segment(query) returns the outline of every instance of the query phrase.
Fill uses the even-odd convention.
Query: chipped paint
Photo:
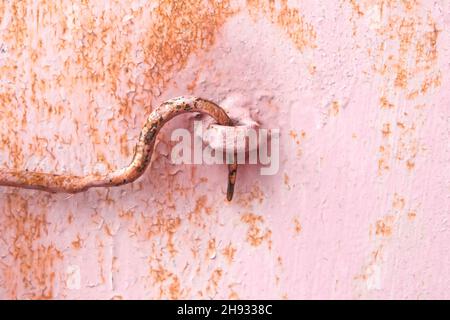
[[[450,265],[449,184],[450,82],[448,78],[450,53],[450,1],[382,0],[299,1],[295,0],[81,1],[0,1],[0,166],[5,169],[81,175],[102,174],[128,164],[146,116],[166,99],[189,94],[226,104],[232,100],[263,128],[281,128],[280,171],[276,176],[260,176],[258,166],[245,165],[240,168],[233,203],[225,201],[224,166],[174,165],[169,161],[172,128],[192,129],[193,119],[186,115],[172,121],[159,133],[150,167],[136,182],[115,188],[93,189],[77,194],[49,194],[34,190],[0,187],[0,297],[23,299],[75,299],[294,298],[448,298],[450,279],[446,271]]]

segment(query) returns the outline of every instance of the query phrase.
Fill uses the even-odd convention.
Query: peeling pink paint
[[[261,0],[206,2],[200,0],[178,1],[62,1],[59,6],[50,1],[2,1],[0,5],[0,152],[2,168],[81,174],[94,171],[103,172],[127,164],[145,116],[160,102],[186,93],[221,102],[232,100],[236,108],[245,108],[263,128],[281,128],[281,167],[277,176],[259,176],[259,167],[248,165],[239,168],[235,199],[230,204],[224,200],[224,166],[177,166],[170,164],[170,131],[177,127],[191,128],[192,120],[187,116],[176,120],[162,131],[151,167],[137,182],[117,188],[93,190],[71,196],[0,187],[0,298],[176,299],[181,298],[401,298],[416,299],[447,298],[450,287],[449,164],[450,103],[449,60],[450,1],[435,2],[414,0],[270,1]]]

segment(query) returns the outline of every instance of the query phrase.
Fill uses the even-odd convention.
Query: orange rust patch
[[[238,300],[240,299],[238,294],[234,291],[231,291],[228,297],[229,300]]]
[[[263,231],[264,218],[262,216],[251,213],[246,213],[241,217],[241,221],[248,225],[249,227],[246,240],[253,246],[257,246],[261,245],[264,240],[267,240],[269,248],[271,248],[271,231],[265,227]]]
[[[195,202],[195,206],[193,210],[187,214],[187,216],[190,222],[200,227],[205,227],[205,220],[203,215],[205,214],[209,217],[214,211],[213,206],[209,204],[208,203],[208,198],[206,195],[202,195],[197,198]]]
[[[385,145],[383,145],[379,146],[379,151],[380,155],[378,161],[378,175],[381,175],[390,168],[389,163],[390,156],[391,154],[390,150],[391,148],[389,144]]]
[[[367,0],[359,1],[356,8],[354,0],[349,0],[354,10],[359,13],[373,10],[376,7],[379,11],[382,24],[376,30],[376,35],[380,40],[376,58],[378,62],[374,65],[374,69],[384,76],[383,92],[389,92],[393,86],[401,91],[408,90],[406,98],[410,100],[417,98],[419,92],[425,94],[430,86],[440,86],[440,81],[430,80],[439,78],[440,71],[437,63],[439,54],[438,45],[440,31],[431,14],[424,7],[426,3],[413,0]]]
[[[410,171],[414,169],[415,165],[415,163],[411,160],[407,160],[406,165],[408,170],[410,170]]]
[[[32,210],[30,200],[16,193],[4,194],[5,199],[1,217],[2,237],[11,254],[9,262],[2,263],[1,270],[3,274],[3,285],[8,291],[10,298],[50,299],[54,297],[57,264],[63,259],[62,253],[52,244],[47,244],[41,243],[44,238],[48,233],[48,224],[45,207],[49,205],[50,196],[46,195],[33,199],[32,207],[37,209]],[[27,294],[21,294],[24,290]]]
[[[218,288],[219,282],[221,279],[223,274],[223,270],[220,268],[216,268],[212,273],[208,281],[207,287],[206,288],[206,292],[211,295],[216,293]]]
[[[354,11],[355,12],[359,15],[357,16],[362,16],[364,15],[364,11],[363,13],[360,6],[356,1],[357,0],[349,0],[350,3]]]
[[[112,237],[113,235],[113,234],[109,225],[107,224],[109,223],[105,223],[103,226],[104,231],[107,236]]]
[[[384,138],[390,137],[389,136],[391,133],[390,123],[385,123],[384,125],[383,123],[382,133]]]
[[[177,276],[174,276],[173,275],[171,284],[169,286],[169,295],[172,300],[176,300],[179,299],[180,295],[180,282]]]
[[[171,277],[172,275],[172,273],[170,272],[161,265],[160,264],[155,268],[151,268],[150,270],[150,274],[152,277],[155,283],[161,283],[165,281]]]
[[[289,177],[285,172],[284,175],[284,183],[287,187],[289,191],[291,188],[290,184],[289,183]]]
[[[419,93],[418,90],[413,90],[413,91],[407,94],[406,99],[409,100],[413,100],[417,98]]]
[[[405,204],[405,199],[401,196],[396,193],[395,192],[394,197],[392,204],[393,208],[397,209],[398,210],[402,210],[404,208]]]
[[[4,17],[5,8],[6,6],[6,2],[1,2],[0,5],[0,17]]]
[[[195,207],[193,213],[196,215],[201,215],[202,212],[207,213],[205,214],[210,215],[212,212],[212,207],[207,205],[207,197],[206,195],[202,195],[196,199],[196,202]]]
[[[236,248],[233,247],[231,243],[229,243],[222,251],[222,255],[226,258],[228,263],[231,264],[233,261],[236,251],[237,251]]]
[[[361,274],[359,274],[354,277],[355,280],[364,280],[364,281],[368,280],[371,275],[372,277],[373,271],[374,273],[373,266],[376,265],[382,261],[383,251],[383,245],[379,245],[376,249],[371,252],[370,259],[368,263],[363,267],[363,270]]]
[[[420,88],[420,92],[423,94],[427,93],[429,89],[433,87],[436,88],[440,86],[441,84],[441,73],[439,72],[435,75],[434,75],[427,77],[423,80]]]
[[[194,78],[186,87],[188,91],[192,94],[194,91],[196,89],[198,80],[199,80],[200,72],[202,70],[201,66],[200,69],[195,72]]]
[[[380,97],[380,104],[382,108],[386,109],[390,109],[394,108],[394,105],[388,101],[388,100],[385,96],[381,96],[383,97]]]
[[[178,217],[174,219],[168,219],[164,220],[165,224],[164,229],[165,227],[165,232],[167,235],[167,248],[171,256],[173,257],[177,252],[174,245],[173,238],[175,233],[180,226],[181,224],[181,219]]]
[[[100,280],[98,281],[102,284],[105,284],[106,280],[105,272],[104,267],[105,256],[104,251],[104,244],[102,240],[97,236],[96,237],[96,245],[98,253],[97,256],[97,261],[99,268]]]
[[[132,210],[120,210],[120,212],[118,214],[119,217],[125,220],[130,221],[132,220],[134,215],[134,211]]]
[[[411,221],[415,219],[417,215],[416,212],[412,211],[408,212],[407,216],[410,221],[411,219]]]
[[[239,198],[236,201],[239,205],[245,208],[251,208],[253,203],[256,202],[257,204],[261,204],[263,202],[264,198],[264,194],[260,187],[258,185],[254,185],[249,192],[239,194]]]
[[[392,230],[394,221],[394,217],[390,215],[386,215],[383,219],[379,220],[377,220],[375,227],[376,227],[375,232],[376,236],[388,237],[392,235]]]
[[[340,106],[338,101],[333,101],[329,110],[328,111],[329,116],[336,116],[338,115],[340,110]]]
[[[282,266],[283,264],[283,260],[281,256],[278,256],[277,258],[277,262],[279,266]]]
[[[252,16],[256,17],[260,13],[267,17],[273,23],[278,25],[288,36],[293,42],[299,51],[303,51],[307,48],[316,48],[316,32],[312,24],[308,23],[298,8],[289,7],[287,0],[280,0],[276,1],[272,0],[247,0],[247,6]]]
[[[389,165],[387,164],[385,159],[379,159],[378,162],[378,173],[380,174],[383,172],[381,171],[387,170],[389,169]]]
[[[77,236],[75,240],[70,244],[72,244],[72,248],[76,249],[77,250],[81,248],[82,246],[83,241],[82,240],[79,234],[77,234]]]
[[[166,247],[168,251],[172,257],[176,255],[177,251],[175,247],[173,238],[176,232],[181,225],[181,217],[166,217],[167,211],[161,209],[154,215],[148,217],[142,216],[142,215],[133,220],[133,224],[129,228],[130,236],[139,238],[149,240],[156,236],[166,235]]]
[[[69,213],[67,217],[67,220],[68,224],[72,224],[74,218],[72,213]]]
[[[290,137],[291,136],[295,141],[298,135],[297,134],[294,130],[290,130],[289,133]]]
[[[294,229],[296,234],[300,234],[302,230],[302,226],[298,218],[294,218]]]
[[[153,285],[159,285],[159,298],[167,297],[174,300],[182,298],[186,292],[182,289],[179,277],[175,274],[167,269],[158,261],[157,267],[150,267],[150,275],[153,281]]]
[[[306,132],[303,130],[298,133],[298,132],[294,130],[290,130],[289,133],[290,136],[293,140],[297,146],[297,150],[296,154],[299,158],[302,154],[302,151],[300,147],[301,142],[306,138]]]
[[[396,158],[399,160],[404,162],[406,167],[410,171],[414,169],[415,165],[415,159],[419,151],[419,141],[418,134],[416,128],[416,124],[413,122],[412,124],[408,124],[401,122],[396,122],[400,132],[397,139],[397,147]],[[405,121],[408,121],[408,114],[404,112]],[[408,122],[412,122],[411,120]]]
[[[436,62],[438,57],[437,44],[438,37],[440,32],[437,28],[436,24],[429,16],[428,20],[428,24],[430,31],[425,32],[423,36],[417,41],[416,46],[416,61],[415,61],[417,68],[424,70],[428,70],[433,67]]]
[[[399,64],[396,68],[397,70],[397,74],[395,80],[395,86],[401,88],[406,88],[407,86],[407,78],[408,80],[407,70],[400,65]]]
[[[125,156],[129,157],[131,154],[130,147],[129,149],[128,142],[128,134],[129,133],[125,132],[120,136],[119,144],[120,142],[120,152]]]
[[[314,75],[316,74],[317,66],[313,64],[310,63],[308,66],[308,72],[311,74],[309,75]]]

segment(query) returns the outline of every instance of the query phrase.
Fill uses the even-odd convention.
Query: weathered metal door
[[[104,173],[128,164],[146,116],[162,101],[185,94],[203,97],[236,110],[244,110],[261,128],[280,129],[279,168],[275,175],[260,175],[261,165],[239,165],[234,201],[226,201],[226,165],[175,164],[170,161],[173,128],[192,130],[193,117],[181,115],[160,132],[150,168],[136,182],[115,188],[99,188],[72,195],[0,186],[0,298],[176,299],[187,298],[448,298],[450,255],[450,169],[450,80],[449,1],[389,0],[289,1],[285,0],[61,1],[0,1],[0,170],[45,172],[82,175],[94,172]]]

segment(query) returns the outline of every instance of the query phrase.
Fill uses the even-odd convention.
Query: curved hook
[[[197,112],[209,115],[220,125],[233,126],[232,121],[223,109],[213,102],[197,97],[179,97],[164,102],[149,115],[145,124],[140,134],[139,139],[134,149],[134,154],[131,162],[128,166],[103,175],[93,174],[85,176],[61,175],[48,173],[24,171],[13,172],[0,170],[0,186],[6,186],[17,187],[40,190],[50,192],[78,193],[93,187],[105,187],[118,186],[133,182],[140,177],[149,165],[154,148],[156,137],[163,125],[176,116],[188,112]],[[234,157],[234,163],[228,165],[228,177],[227,200],[231,202],[233,195],[237,169],[237,157]]]

